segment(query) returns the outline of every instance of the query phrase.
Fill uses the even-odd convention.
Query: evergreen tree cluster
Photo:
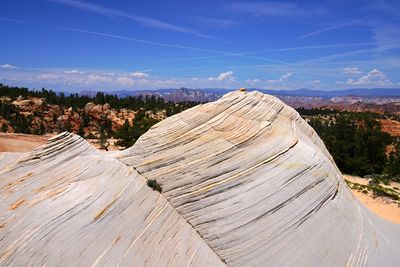
[[[136,115],[135,113],[135,118],[132,125],[129,124],[128,120],[126,120],[122,128],[121,128],[115,133],[114,137],[120,140],[116,144],[119,146],[127,148],[132,146],[136,142],[140,136],[148,131],[152,126],[159,121],[150,117],[141,109]]]
[[[97,123],[100,139],[104,141],[107,138],[114,137],[115,134],[125,140],[125,144],[131,144],[136,141],[139,136],[157,122],[148,115],[145,111],[150,111],[154,113],[165,110],[167,116],[171,116],[200,103],[198,102],[179,102],[181,103],[165,102],[163,98],[152,96],[141,96],[133,97],[131,96],[120,98],[116,95],[106,94],[102,92],[98,92],[95,96],[85,96],[85,95],[57,93],[51,90],[44,89],[38,90],[31,90],[21,87],[12,87],[0,84],[0,97],[8,97],[14,100],[21,96],[24,99],[29,97],[44,98],[47,103],[57,105],[65,109],[72,107],[73,112],[78,112],[81,118],[82,122],[77,132],[80,136],[85,136],[85,132],[84,128],[93,125],[93,119],[87,114],[83,110],[86,104],[90,102],[103,105],[107,102],[112,109],[119,110],[124,108],[139,112],[135,120],[134,125],[125,124],[116,134],[112,131],[112,122],[106,118]],[[0,117],[8,121],[16,133],[41,134],[46,133],[46,129],[42,124],[33,126],[32,121],[33,117],[26,117],[19,112],[19,109],[10,103],[1,102]],[[58,132],[73,130],[70,123],[66,122],[58,125]],[[0,130],[7,131],[7,124],[2,124]],[[39,113],[33,115],[41,117]],[[90,135],[91,139],[96,136]],[[56,116],[53,121],[57,120]]]
[[[167,110],[170,115],[175,114],[181,111],[199,104],[199,102],[192,101],[179,103],[165,102],[163,98],[154,96],[144,96],[140,95],[136,97],[130,96],[120,98],[116,95],[108,94],[101,92],[97,92],[95,96],[90,96],[74,94],[66,95],[63,92],[59,93],[42,88],[41,90],[28,90],[27,88],[19,87],[12,87],[4,85],[0,83],[0,96],[6,96],[15,99],[20,96],[25,97],[33,97],[44,98],[48,104],[54,104],[66,107],[72,107],[74,111],[84,108],[88,102],[92,102],[103,105],[107,102],[112,109],[117,109],[125,108],[135,110],[141,109],[154,111]]]
[[[386,168],[385,169],[385,173],[389,175],[392,179],[400,183],[400,138],[397,138],[397,139],[394,146],[394,151],[392,151],[389,155]]]
[[[362,176],[373,174],[389,174],[393,179],[400,174],[400,167],[399,145],[388,157],[387,152],[388,145],[395,143],[395,139],[387,133],[381,131],[381,127],[380,123],[377,119],[382,118],[384,115],[367,112],[332,112],[328,113],[324,110],[318,114],[318,109],[306,111],[308,121],[309,125],[315,130],[324,142],[328,150],[333,157],[340,170],[344,173]],[[330,119],[326,119],[328,114],[330,114]]]
[[[4,119],[8,120],[13,127],[15,132],[22,133],[30,133],[31,119],[31,118],[23,116],[25,115],[20,114],[19,110],[13,105],[5,103],[6,102],[0,102],[0,117],[4,118]],[[2,131],[6,132],[7,131],[6,126],[6,124],[2,124]]]

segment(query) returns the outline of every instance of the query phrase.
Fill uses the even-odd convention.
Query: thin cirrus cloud
[[[74,32],[78,32],[87,34],[100,36],[114,39],[118,39],[151,45],[158,46],[173,48],[188,50],[202,52],[213,53],[221,55],[231,56],[235,56],[245,58],[267,61],[279,64],[288,64],[286,62],[269,58],[252,56],[247,55],[239,53],[234,53],[217,50],[199,48],[195,47],[181,45],[168,43],[156,42],[143,39],[134,38],[120,35],[111,34],[100,32],[94,31],[90,31],[82,29],[62,27],[55,27],[62,30]]]
[[[320,8],[304,7],[296,3],[279,2],[271,1],[265,2],[239,2],[226,4],[225,7],[227,10],[239,13],[245,13],[253,15],[262,15],[284,17],[300,17],[316,15],[321,15],[327,12],[325,11],[327,10]]]
[[[209,27],[215,28],[215,29],[219,30],[230,27],[242,25],[242,23],[238,21],[232,16],[228,18],[220,18],[201,16],[191,16],[190,19],[196,22],[198,22]]]
[[[311,37],[313,37],[326,32],[346,27],[361,25],[362,25],[366,26],[365,21],[370,19],[376,16],[379,13],[372,13],[372,14],[365,16],[361,18],[351,20],[341,23],[336,24],[331,26],[322,28],[299,36],[299,39],[305,39]]]
[[[351,26],[359,23],[362,21],[359,19],[355,19],[357,20],[353,20],[327,27],[301,35],[300,37],[299,35],[299,39],[303,39],[318,35],[323,33],[326,32],[349,26]]]
[[[2,64],[1,66],[0,64],[0,68],[7,69],[15,69],[18,67],[10,64]]]
[[[135,42],[145,44],[156,46],[166,47],[179,49],[195,51],[200,52],[212,53],[220,55],[246,58],[267,61],[279,64],[288,64],[286,62],[269,58],[246,55],[246,53],[235,53],[217,50],[210,49],[206,49],[195,47],[169,43],[158,42],[142,39],[125,36],[106,33],[76,28],[64,27],[53,26],[53,28],[66,31],[76,32],[105,37],[109,38],[122,40]],[[58,2],[62,2],[66,1],[70,2],[72,0],[48,0],[46,1]],[[9,20],[16,23],[20,21],[14,20]],[[24,21],[20,23],[25,23]]]
[[[268,80],[269,83],[281,83],[286,81],[293,76],[293,72],[290,72],[283,74],[279,79],[275,80]]]
[[[104,7],[97,5],[89,3],[79,1],[75,0],[48,0],[46,1],[58,3],[83,10],[109,17],[119,17],[131,20],[136,22],[143,26],[148,27],[178,32],[194,35],[199,37],[208,38],[212,38],[211,36],[204,34],[189,28],[176,25],[166,22],[151,18],[129,14],[122,11]]]
[[[274,49],[266,51],[267,52],[283,52],[301,50],[312,50],[316,49],[335,48],[349,47],[362,46],[369,46],[375,44],[371,42],[362,42],[360,43],[350,43],[332,44],[316,45],[304,46],[290,47]]]
[[[363,72],[359,69],[356,67],[346,67],[348,68],[343,68],[342,72],[345,74],[354,75],[362,74]]]
[[[169,43],[158,42],[142,39],[125,36],[112,34],[107,33],[76,28],[64,27],[53,26],[53,28],[66,31],[76,32],[105,37],[109,38],[122,40],[135,42],[145,44],[157,46],[173,48],[201,52],[213,53],[216,54],[226,56],[240,57],[245,58],[258,60],[267,61],[279,64],[289,64],[286,62],[269,58],[246,55],[246,53],[235,53],[217,50],[210,49],[206,49],[195,47]],[[62,2],[66,1],[70,2],[72,0],[48,0],[46,1],[58,2]],[[16,23],[20,21],[14,20],[9,20]],[[206,56],[211,58],[214,56]],[[77,2],[76,0],[72,2]],[[20,23],[25,23],[24,21]]]
[[[218,55],[204,56],[194,57],[178,58],[174,58],[154,60],[158,62],[169,61],[167,62],[174,61],[183,61],[208,59],[225,57],[236,56],[247,56],[257,54],[271,53],[280,52],[288,52],[302,50],[318,50],[330,48],[338,48],[355,47],[370,46],[375,44],[371,42],[362,42],[360,43],[349,43],[333,44],[317,45],[305,46],[289,47],[270,49],[266,50],[254,51],[250,51],[238,53],[232,53],[225,55]]]
[[[261,82],[261,80],[257,78],[255,79],[247,79],[246,82],[250,84],[253,84]]]
[[[0,20],[5,21],[11,22],[24,24],[24,23],[23,21],[11,18],[5,17],[0,16]]]

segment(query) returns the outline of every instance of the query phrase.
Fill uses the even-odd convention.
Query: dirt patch
[[[395,120],[387,119],[382,119],[384,120],[380,120],[381,126],[382,131],[387,133],[391,135],[391,136],[395,136],[399,137],[400,135],[400,122]]]
[[[366,193],[358,190],[351,189],[354,196],[368,208],[377,215],[391,222],[395,223],[400,224],[400,207],[399,203],[388,198],[384,197],[376,197],[370,192]],[[363,185],[368,185],[370,179],[363,178],[347,175],[343,175],[344,178],[352,183],[357,183]],[[397,183],[393,183],[386,188],[394,188],[392,187],[398,188],[399,184]]]
[[[46,143],[47,141],[53,135],[31,135],[27,134],[5,133],[0,133],[0,152],[27,152],[32,150]]]
[[[46,143],[48,139],[55,135],[32,135],[28,134],[8,133],[4,133],[0,132],[0,152],[28,152]],[[108,144],[109,142],[108,150],[113,151],[123,149],[120,147],[116,146],[117,139],[107,139]],[[86,139],[89,143],[93,145],[95,148],[100,149],[99,139]]]

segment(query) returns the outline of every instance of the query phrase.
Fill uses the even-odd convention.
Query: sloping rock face
[[[234,92],[226,95],[220,100],[190,109],[157,124],[131,148],[123,152],[119,157],[126,164],[132,166],[148,179],[155,179],[162,185],[163,194],[176,209],[200,234],[219,256],[232,266],[365,266],[397,266],[400,261],[400,227],[381,221],[364,208],[353,198],[336,166],[321,140],[310,126],[292,109],[274,97],[256,92]]]
[[[300,117],[296,112],[274,97],[255,92],[251,93],[238,91],[226,95],[218,101],[198,106],[162,121],[141,137],[132,148],[115,154],[108,154],[93,149],[86,141],[75,135],[64,133],[49,140],[48,144],[29,153],[0,153],[0,264],[13,266],[30,265],[173,266],[398,266],[400,261],[400,227],[381,220],[362,207],[351,195],[330,155],[317,135]],[[163,188],[162,195],[146,186],[146,179],[155,179]]]
[[[28,154],[1,154],[5,158],[0,158],[0,266],[44,266],[89,266],[93,265],[108,266],[181,266],[185,265],[206,266],[224,266],[223,262],[200,236],[176,211],[165,198],[148,187],[144,179],[136,171],[113,158],[95,150],[92,146],[78,136],[71,134],[63,134],[49,140],[48,144]]]

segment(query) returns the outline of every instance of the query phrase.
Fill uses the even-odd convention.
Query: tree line
[[[129,147],[145,132],[158,121],[150,116],[150,113],[155,113],[159,111],[165,111],[167,117],[178,113],[191,107],[198,105],[200,103],[192,101],[175,103],[173,102],[165,102],[163,98],[154,96],[139,96],[135,97],[131,96],[120,98],[116,95],[109,94],[101,92],[97,92],[95,96],[90,96],[75,94],[71,94],[67,95],[61,92],[57,92],[43,88],[40,90],[32,90],[22,87],[13,87],[0,84],[0,97],[8,97],[14,100],[21,96],[24,99],[29,97],[44,98],[47,104],[53,105],[57,105],[66,109],[70,107],[79,114],[82,122],[76,133],[87,138],[99,138],[102,144],[106,138],[114,137],[120,139],[119,145],[125,147]],[[94,119],[84,112],[84,106],[90,102],[103,105],[107,102],[112,109],[119,110],[124,108],[136,111],[135,118],[132,125],[126,120],[124,125],[114,132],[112,129],[111,121],[104,116],[101,120],[95,122],[98,128],[98,137],[90,134],[85,136],[84,128],[88,127],[92,124]],[[46,130],[42,124],[34,126],[34,116],[43,117],[39,110],[32,115],[26,116],[22,115],[17,107],[6,101],[0,101],[0,118],[7,120],[14,130],[14,132],[32,134],[45,134]],[[71,123],[67,122],[59,126],[58,132],[67,131],[72,131]],[[0,130],[6,132],[8,127],[6,124],[2,124]],[[56,121],[57,117],[52,120]]]
[[[330,112],[323,110],[318,114],[318,109],[304,112],[301,108],[298,112],[307,118],[309,124],[318,134],[324,142],[326,147],[334,159],[339,169],[344,173],[362,176],[377,174],[388,176],[395,180],[400,181],[400,157],[399,152],[400,146],[400,142],[399,138],[393,137],[387,133],[381,131],[381,124],[377,119],[385,117],[384,115],[367,112],[340,112],[336,111]],[[390,145],[392,147],[391,151],[387,150]]]
[[[199,102],[191,101],[175,103],[171,102],[165,102],[163,98],[154,96],[155,95],[137,96],[129,96],[121,98],[116,95],[104,93],[105,92],[97,92],[95,96],[80,95],[76,93],[67,95],[62,92],[57,92],[43,88],[39,90],[30,90],[24,87],[15,87],[4,85],[0,83],[0,96],[6,96],[15,99],[20,96],[25,97],[33,97],[44,98],[48,104],[54,104],[66,107],[72,107],[74,111],[84,108],[88,102],[92,102],[103,105],[107,102],[111,108],[118,109],[125,108],[135,110],[141,109],[154,111],[165,110],[171,115],[181,112],[181,111],[199,104]]]

